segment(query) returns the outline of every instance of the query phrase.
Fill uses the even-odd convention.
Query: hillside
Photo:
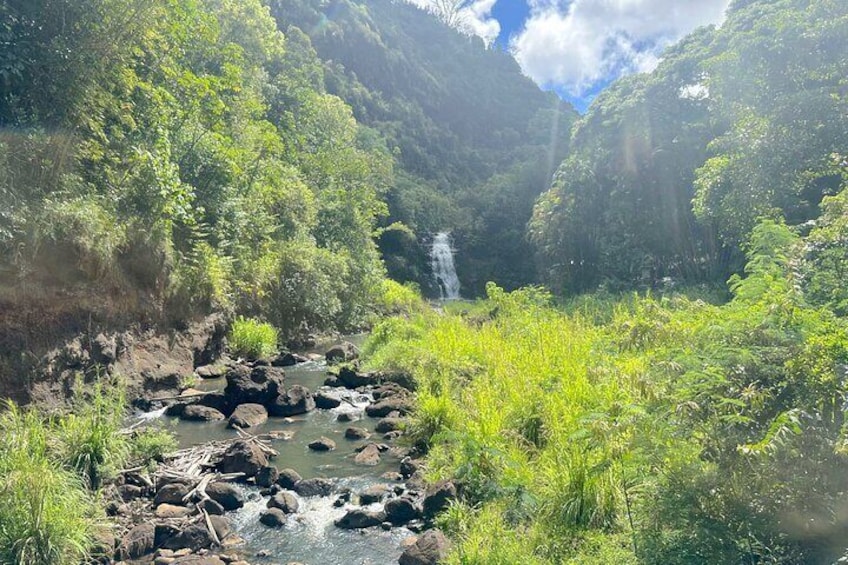
[[[452,231],[458,251],[458,271],[467,295],[479,294],[489,279],[510,288],[537,281],[531,253],[522,235],[536,197],[547,187],[554,169],[567,152],[567,141],[576,113],[552,93],[544,93],[522,73],[512,56],[498,49],[486,49],[481,40],[457,33],[431,15],[407,3],[382,0],[321,2],[301,0],[294,2],[272,1],[272,11],[283,30],[292,24],[307,32],[325,68],[327,89],[350,104],[358,121],[380,132],[397,161],[395,182],[386,194],[390,215],[383,223],[402,222],[413,234],[393,229],[382,236],[381,245],[389,272],[395,278],[429,284],[426,259],[419,245],[436,231]]]

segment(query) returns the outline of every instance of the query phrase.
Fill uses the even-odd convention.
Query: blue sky
[[[601,89],[624,74],[652,71],[660,61],[663,50],[698,27],[721,23],[730,0],[463,0],[461,9],[463,31],[480,36],[495,48],[505,49],[512,53],[526,74],[544,89],[553,90],[583,111]],[[433,7],[433,0],[408,0],[420,6]]]

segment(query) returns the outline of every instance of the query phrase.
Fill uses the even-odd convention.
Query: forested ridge
[[[264,458],[271,441],[282,450],[337,452],[341,466],[397,457],[399,473],[382,473],[379,511],[364,502],[373,493],[336,490],[335,464],[316,464],[316,478],[256,464],[239,487],[275,497],[277,527],[298,511],[283,494],[305,480],[344,515],[326,527],[365,529],[376,540],[414,531],[422,536],[412,547],[389,547],[395,557],[428,545],[432,563],[479,564],[641,563],[828,564],[848,561],[848,320],[848,5],[842,0],[732,0],[722,25],[700,28],[667,50],[655,71],[621,78],[602,92],[583,116],[524,76],[511,54],[450,27],[435,14],[396,0],[0,0],[0,394],[22,399],[39,386],[50,412],[5,403],[0,410],[0,564],[78,565],[98,551],[121,560],[133,550],[130,527],[159,518],[160,485],[150,482],[177,444],[171,432],[153,425],[123,430],[128,402],[163,419],[213,419]],[[426,251],[435,232],[451,232],[464,301],[431,304],[423,298],[437,295]],[[215,541],[204,490],[212,478],[197,476],[172,506]],[[242,422],[269,419],[305,433],[318,420],[340,440],[243,433]],[[320,355],[293,351],[331,331],[369,331],[361,352],[347,342]],[[159,550],[185,532],[157,524],[146,543]],[[295,379],[331,371],[315,395]],[[367,428],[338,429],[339,405]],[[210,461],[190,468],[232,478]],[[280,536],[311,522],[293,519]],[[224,392],[195,388],[205,378]],[[361,443],[377,432],[385,443]]]

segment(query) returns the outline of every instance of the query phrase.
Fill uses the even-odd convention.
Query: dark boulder
[[[139,559],[148,554],[152,553],[156,547],[156,528],[151,524],[143,524],[137,526],[132,529],[124,536],[119,545],[116,554],[117,560],[132,560]]]
[[[302,478],[294,469],[283,469],[279,474],[276,484],[285,489],[294,490],[296,484],[302,480]]]
[[[315,404],[317,408],[322,409],[332,409],[337,407],[341,405],[341,400],[334,396],[325,392],[319,392],[314,395]]]
[[[327,479],[321,478],[314,478],[312,479],[304,479],[299,481],[294,485],[294,489],[297,494],[303,497],[328,496],[332,493],[334,486],[333,482]]]
[[[176,550],[185,549],[189,549],[194,552],[211,547],[214,541],[209,531],[205,525],[194,524],[187,527],[174,536],[166,540],[162,546],[166,549]]]
[[[341,518],[334,522],[337,527],[345,529],[359,529],[377,526],[385,521],[386,517],[384,511],[370,511],[358,508],[351,510]]]
[[[395,525],[401,525],[420,517],[421,513],[414,500],[407,496],[392,499],[386,502],[385,507],[386,516],[388,521]]]
[[[359,351],[356,346],[349,342],[344,342],[331,348],[326,352],[325,357],[328,364],[335,364],[352,361],[359,357]]]
[[[370,433],[366,429],[358,427],[348,427],[345,431],[344,435],[346,439],[353,440],[362,440],[366,439],[370,437]]]
[[[322,437],[318,439],[309,443],[308,448],[314,451],[324,452],[333,450],[337,447],[334,441],[326,437]]]
[[[224,474],[237,473],[242,473],[248,477],[253,477],[264,467],[268,466],[268,461],[266,456],[262,450],[256,445],[250,442],[242,440],[239,440],[234,442],[225,452],[217,466],[218,470]]]
[[[154,499],[154,505],[157,506],[164,503],[176,505],[183,505],[185,498],[193,488],[187,484],[175,482],[175,483],[166,484],[159,489]]]
[[[393,412],[397,411],[401,414],[407,414],[413,411],[413,405],[410,399],[404,396],[399,395],[383,399],[366,407],[365,411],[368,416],[383,418],[388,416]]]
[[[264,423],[268,420],[268,413],[265,407],[260,404],[248,403],[250,404],[242,404],[236,407],[229,419],[228,423],[229,427],[248,428],[258,426]]]
[[[370,443],[357,453],[353,461],[358,465],[367,466],[376,466],[380,461],[380,450],[378,445],[374,443]]]
[[[221,505],[226,511],[230,511],[238,509],[244,506],[245,498],[241,491],[236,486],[229,483],[219,481],[211,483],[206,487],[206,493],[211,499]]]
[[[379,433],[387,433],[401,430],[401,429],[405,422],[405,420],[401,418],[395,418],[385,417],[378,421],[374,429]]]
[[[359,494],[360,505],[367,505],[379,502],[389,494],[390,490],[388,486],[383,484],[376,484],[366,489]]]
[[[350,367],[340,367],[338,372],[337,379],[345,387],[349,389],[355,389],[364,386],[373,385],[378,382],[378,378],[376,374],[372,373],[360,373]]]
[[[299,508],[299,504],[297,499],[291,492],[283,491],[274,495],[268,500],[267,507],[270,508],[276,508],[287,514],[292,514],[297,512]]]
[[[181,419],[189,421],[219,421],[225,419],[225,415],[220,411],[210,407],[198,404],[190,404],[185,407],[180,416]]]
[[[265,467],[264,467],[259,471],[255,477],[256,484],[261,487],[269,488],[277,482],[279,477],[279,472],[275,466],[270,465]]]
[[[401,556],[399,560],[399,565],[436,565],[441,562],[447,557],[449,549],[449,542],[442,532],[438,530],[429,530],[421,535],[414,544],[406,549]]]
[[[230,404],[235,405],[252,403],[267,406],[273,403],[283,389],[284,377],[284,372],[279,368],[267,366],[258,366],[253,368],[243,365],[239,365],[230,369],[226,375],[227,385],[224,392]]]
[[[431,518],[442,511],[446,509],[451,501],[456,499],[457,495],[457,490],[455,484],[450,481],[443,481],[427,487],[423,503],[423,512],[426,517]]]
[[[270,508],[261,513],[259,520],[261,524],[271,528],[281,528],[287,523],[287,515],[281,510],[277,508]]]
[[[314,398],[309,390],[299,385],[295,385],[284,392],[278,395],[268,407],[270,415],[276,417],[287,417],[304,414],[315,409],[316,405]]]

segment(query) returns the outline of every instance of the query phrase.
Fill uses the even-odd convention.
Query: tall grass
[[[78,565],[86,557],[97,513],[95,500],[85,488],[82,477],[65,466],[53,456],[53,431],[35,412],[22,410],[11,403],[0,417],[0,517],[0,562],[4,565]]]
[[[277,352],[278,332],[276,328],[270,324],[251,318],[240,317],[233,322],[228,338],[230,350],[236,355],[242,356],[253,359],[259,359],[272,356]]]

